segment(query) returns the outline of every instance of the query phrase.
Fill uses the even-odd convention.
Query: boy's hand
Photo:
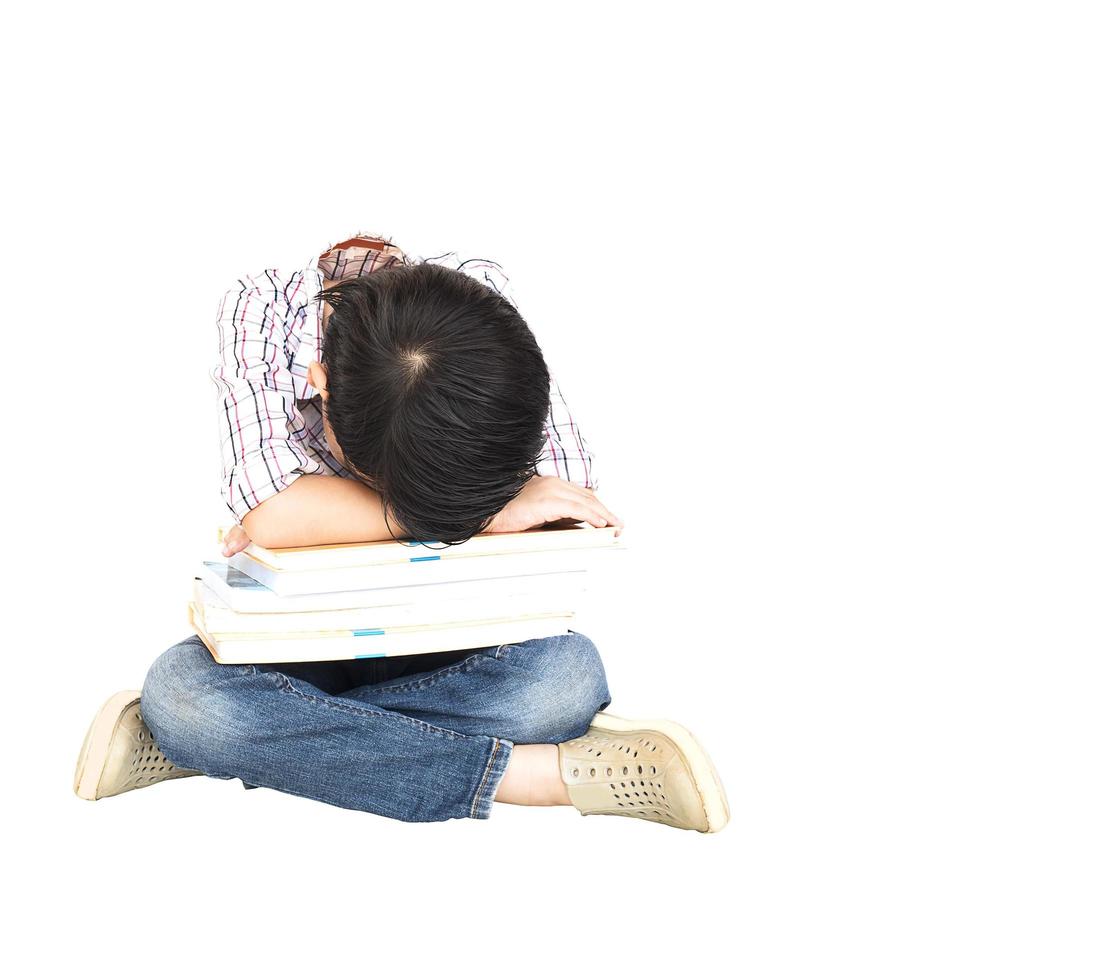
[[[523,531],[546,524],[568,520],[576,522],[584,521],[596,527],[617,526],[616,536],[620,536],[623,522],[606,508],[596,496],[593,490],[583,488],[554,476],[535,475],[524,488],[495,518],[485,531],[496,533]]]
[[[229,557],[245,549],[252,542],[245,532],[242,527],[237,525],[229,530],[225,536],[223,542],[223,556]]]

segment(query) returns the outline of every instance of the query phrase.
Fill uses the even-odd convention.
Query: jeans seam
[[[469,664],[489,655],[481,653],[476,653],[455,664],[445,666],[418,680],[404,683],[373,687],[374,692],[392,693],[418,690],[428,686],[442,678],[463,670]],[[501,652],[507,644],[503,644],[496,649],[492,659],[501,659]]]
[[[400,713],[394,712],[377,711],[360,706],[344,703],[333,699],[319,697],[300,690],[294,686],[287,676],[279,673],[275,675],[278,688],[286,693],[291,693],[301,698],[333,709],[367,717],[374,717],[399,719],[424,732],[452,739],[468,738],[469,736],[438,727]]]
[[[472,802],[470,813],[470,817],[474,819],[480,800],[482,799],[485,788],[499,751],[501,747],[501,740],[495,737],[493,749],[489,757],[478,788]]]

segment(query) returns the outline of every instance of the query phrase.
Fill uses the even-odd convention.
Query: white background
[[[6,957],[71,974],[97,962],[150,975],[512,976],[979,977],[1108,975],[1107,482],[1108,39],[1094,4],[271,4],[55,4],[9,12],[3,42],[7,564],[5,582]],[[704,741],[728,789],[734,819],[720,835],[701,836],[635,820],[497,805],[491,820],[409,825],[230,782],[190,778],[89,805],[71,794],[72,765],[91,715],[113,690],[140,685],[149,662],[192,631],[183,616],[192,575],[222,518],[212,366],[218,296],[242,273],[291,264],[358,230],[385,233],[416,255],[453,250],[499,260],[598,458],[602,500],[627,522],[628,574],[581,625],[603,652],[617,715],[675,717]]]

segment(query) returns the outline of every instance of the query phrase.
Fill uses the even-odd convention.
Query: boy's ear
[[[310,363],[307,371],[309,384],[321,394],[322,399],[326,400],[328,396],[327,387],[327,377],[325,368],[320,362],[314,361]]]

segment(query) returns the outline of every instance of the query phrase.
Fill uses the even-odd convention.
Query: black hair
[[[351,472],[381,494],[387,519],[399,522],[403,537],[455,545],[482,531],[533,475],[544,446],[544,423],[549,410],[549,371],[534,335],[511,302],[469,275],[434,263],[401,264],[334,284],[317,295],[333,306],[323,334],[322,362],[327,374],[326,417]]]

